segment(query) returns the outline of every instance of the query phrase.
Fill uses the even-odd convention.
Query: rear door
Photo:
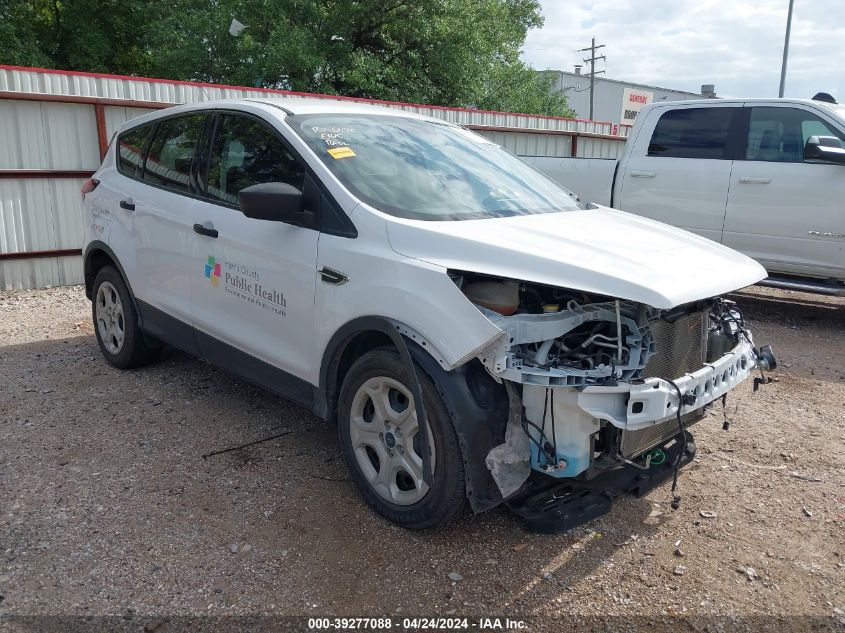
[[[803,158],[804,145],[810,136],[834,136],[845,146],[845,133],[822,113],[794,104],[774,104],[747,108],[748,122],[745,147],[741,160],[736,161],[731,180],[723,242],[759,261],[770,271],[817,276],[845,277],[845,241],[841,237],[845,232],[845,166],[807,162]]]
[[[623,210],[687,229],[716,241],[721,239],[733,158],[735,151],[734,131],[740,124],[741,104],[709,104],[705,107],[685,106],[652,109],[650,119],[639,133],[624,168],[622,187],[617,205]]]
[[[161,119],[155,125],[151,139],[146,142],[146,153],[138,145],[139,141],[130,134],[121,135],[117,145],[120,153],[119,171],[128,178],[122,179],[117,217],[123,225],[123,233],[131,248],[134,261],[125,267],[135,296],[149,306],[179,321],[190,324],[191,310],[187,255],[188,233],[191,220],[190,208],[194,201],[197,187],[190,174],[195,152],[206,118],[204,114],[187,114]],[[144,312],[145,326],[156,328],[155,318],[160,314],[148,311]],[[118,232],[112,228],[110,241],[118,242]],[[193,349],[190,341],[186,341],[182,348]],[[126,256],[119,252],[122,262]],[[143,152],[143,160],[138,159]]]
[[[319,231],[278,222],[246,218],[238,208],[238,194],[242,189],[258,183],[284,182],[304,191],[307,179],[305,165],[292,151],[279,132],[262,119],[246,113],[224,112],[217,115],[206,168],[202,168],[205,195],[194,207],[194,226],[189,234],[190,276],[193,304],[193,317],[201,353],[211,361],[230,368],[262,384],[270,377],[255,358],[302,380],[311,378],[312,368],[317,249]],[[291,381],[287,384],[272,384],[273,388],[302,402],[312,395],[303,382]],[[307,191],[305,205],[309,208]]]

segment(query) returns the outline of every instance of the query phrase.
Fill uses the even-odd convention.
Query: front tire
[[[110,364],[121,369],[127,369],[141,366],[149,363],[157,357],[159,349],[151,346],[146,342],[138,323],[138,316],[128,289],[122,277],[115,268],[106,265],[98,273],[94,281],[92,295],[92,315],[97,341],[103,355]]]
[[[463,460],[450,416],[431,380],[420,368],[416,367],[428,418],[432,473],[432,484],[429,488],[422,479],[422,460],[420,451],[419,428],[407,368],[396,351],[389,349],[378,349],[369,352],[357,360],[347,372],[340,393],[338,412],[338,428],[343,455],[353,481],[366,502],[377,512],[394,523],[410,529],[427,529],[444,525],[460,512],[466,501]]]

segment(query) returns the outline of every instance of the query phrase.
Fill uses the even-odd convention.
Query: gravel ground
[[[642,499],[620,499],[607,516],[565,535],[534,535],[505,510],[465,516],[438,532],[412,533],[385,522],[365,507],[347,479],[333,428],[315,419],[309,412],[184,354],[169,350],[158,364],[137,371],[119,372],[101,358],[90,322],[90,307],[80,287],[0,295],[0,614],[222,614],[371,615],[523,614],[538,629],[559,630],[564,615],[823,616],[832,625],[845,618],[845,371],[845,300],[753,288],[736,297],[757,330],[757,341],[773,343],[781,363],[776,382],[753,395],[749,381],[728,400],[731,430],[722,431],[721,411],[695,427],[699,455],[680,477],[681,509],[672,511],[668,483]],[[276,439],[204,459],[202,455],[281,433]]]

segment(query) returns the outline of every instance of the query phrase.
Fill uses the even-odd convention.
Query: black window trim
[[[238,209],[237,205],[228,204],[220,200],[207,197],[207,173],[219,125],[220,115],[227,114],[252,118],[267,127],[290,153],[304,167],[306,179],[310,178],[317,187],[321,199],[326,199],[334,217],[330,219],[321,214],[321,233],[354,239],[358,237],[357,229],[351,220],[317,176],[312,168],[270,121],[253,113],[231,108],[195,110],[168,115],[123,130],[118,136],[116,164],[118,172],[123,176],[149,186],[182,196],[231,209]],[[149,148],[160,124],[165,121],[176,118],[198,115],[206,117],[203,129],[198,138],[190,170],[193,175],[197,166],[197,156],[204,150],[205,177],[201,180],[206,191],[201,193],[181,192],[142,179]],[[129,175],[120,170],[119,151],[119,144],[121,136],[144,126],[151,126],[144,144],[140,176]]]
[[[191,175],[199,185],[201,182],[204,189],[195,195],[199,199],[204,200],[207,195],[207,185],[208,165],[210,160],[211,152],[211,140],[215,132],[217,118],[214,111],[207,111],[207,118],[198,140],[199,146],[195,152],[191,167]],[[205,169],[201,179],[199,169]],[[202,162],[200,162],[200,156],[202,156]]]
[[[725,160],[737,160],[744,155],[747,140],[748,120],[749,116],[743,104],[735,108],[734,115],[728,129],[728,133],[725,151]]]

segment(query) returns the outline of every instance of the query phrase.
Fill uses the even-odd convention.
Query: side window
[[[189,115],[164,120],[159,123],[149,148],[144,166],[143,180],[159,185],[178,193],[193,193],[195,189],[191,180],[191,168],[198,140],[201,135],[206,115]]]
[[[117,158],[117,167],[119,172],[127,176],[134,177],[140,176],[143,163],[143,153],[147,139],[153,126],[151,125],[144,125],[129,130],[123,133],[118,137],[117,146],[118,155]]]
[[[657,123],[648,148],[648,155],[664,157],[710,159],[725,159],[729,130],[735,113],[740,108],[716,107],[709,108],[682,108],[668,111],[661,116]]]
[[[803,162],[804,145],[811,136],[833,136],[839,138],[841,143],[845,136],[811,112],[795,108],[777,107],[753,107],[751,111],[748,136],[745,156],[746,160],[778,162]]]
[[[238,194],[242,189],[255,184],[270,182],[282,182],[290,184],[301,190],[304,186],[305,168],[285,147],[274,132],[266,125],[252,118],[234,115],[223,115],[220,120],[213,144],[207,176],[207,195],[214,200],[234,205],[238,204]]]

